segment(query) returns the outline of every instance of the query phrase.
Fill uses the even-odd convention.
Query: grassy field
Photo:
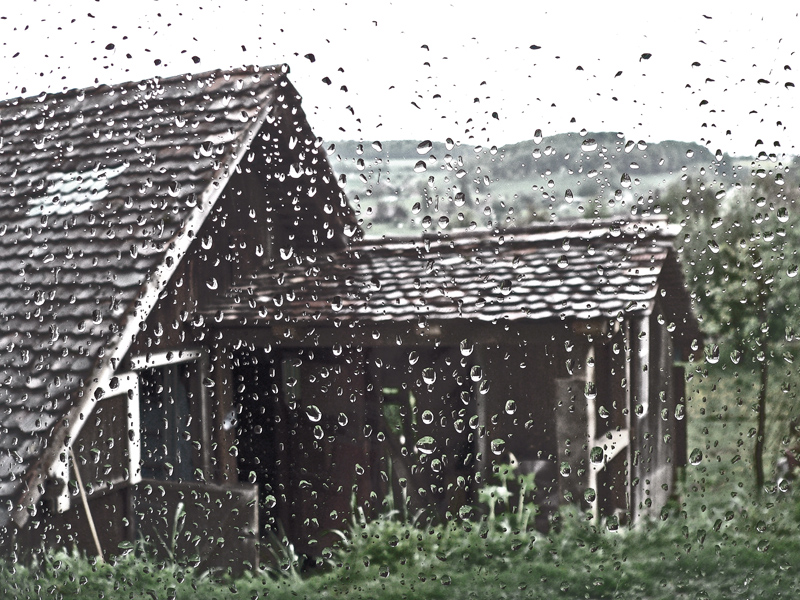
[[[6,566],[0,573],[0,583],[7,598],[389,598],[649,598],[793,598],[800,590],[800,492],[766,491],[757,497],[753,488],[751,428],[755,426],[755,376],[747,369],[723,361],[715,365],[696,365],[688,383],[691,396],[688,405],[690,450],[698,449],[703,455],[698,464],[687,467],[686,481],[679,498],[658,519],[627,529],[610,530],[604,523],[592,523],[576,510],[564,510],[552,532],[545,534],[526,528],[524,514],[499,511],[494,517],[455,520],[444,526],[411,525],[391,518],[355,521],[339,547],[326,552],[326,564],[312,575],[301,575],[288,554],[280,565],[234,579],[221,572],[200,573],[188,566],[151,562],[143,552],[133,552],[106,565],[65,552],[31,568]],[[780,448],[780,433],[794,410],[794,386],[800,379],[793,364],[783,361],[773,369],[770,421],[772,433],[767,462],[771,466]]]

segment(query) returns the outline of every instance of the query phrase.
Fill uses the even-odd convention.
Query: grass
[[[394,513],[377,520],[355,519],[339,544],[324,553],[325,565],[312,575],[300,577],[287,553],[288,570],[266,568],[235,579],[222,572],[200,572],[190,565],[154,561],[142,547],[104,564],[64,551],[33,567],[7,565],[0,570],[0,585],[6,598],[220,598],[364,598],[492,598],[644,598],[648,599],[794,597],[800,589],[800,490],[785,493],[773,489],[756,498],[751,469],[754,377],[746,367],[735,372],[721,364],[696,366],[689,383],[689,445],[702,451],[702,461],[687,468],[685,484],[677,500],[658,519],[611,531],[604,523],[593,523],[575,509],[564,509],[547,535],[530,529],[532,507],[518,498],[469,511],[441,526],[405,522]],[[782,363],[772,381],[770,415],[773,437],[769,447],[768,465],[781,449],[780,431],[794,411],[793,388],[800,378],[788,363]],[[502,496],[502,479],[494,486],[495,497]]]
[[[132,553],[111,563],[98,564],[77,555],[60,553],[41,566],[6,568],[0,577],[7,598],[298,598],[451,598],[457,595],[467,598],[715,598],[790,597],[800,588],[797,502],[785,500],[771,507],[746,505],[732,498],[726,507],[718,506],[695,515],[676,507],[664,520],[649,522],[634,530],[613,531],[590,524],[576,511],[563,511],[559,531],[549,534],[509,529],[503,518],[492,522],[452,522],[444,526],[420,527],[390,519],[355,524],[346,542],[328,554],[328,571],[303,579],[256,572],[235,580],[223,574],[197,573],[193,568],[154,562]]]

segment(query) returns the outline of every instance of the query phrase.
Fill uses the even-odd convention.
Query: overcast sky
[[[283,2],[228,0],[216,2],[69,0],[5,2],[0,10],[0,63],[3,75],[0,96],[9,97],[146,78],[253,64],[288,63],[314,131],[326,139],[455,139],[462,142],[499,145],[533,137],[536,128],[547,134],[584,129],[620,131],[637,140],[681,139],[744,155],[762,150],[797,153],[800,146],[800,120],[795,79],[800,63],[796,53],[800,20],[789,2],[739,4],[757,9],[736,9],[736,3],[501,2],[497,0],[446,2],[404,0],[393,3],[366,1]]]

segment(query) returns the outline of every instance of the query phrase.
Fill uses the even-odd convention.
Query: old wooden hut
[[[182,542],[202,558],[237,565],[257,560],[258,516],[256,483],[237,477],[235,412],[231,403],[235,380],[218,356],[226,351],[203,313],[219,295],[291,260],[313,262],[318,254],[341,250],[358,228],[320,144],[306,122],[298,93],[288,80],[286,66],[199,74],[13,100],[0,103],[0,362],[0,540],[7,551],[67,546],[107,554],[142,537],[157,545],[179,512],[186,513]]]
[[[263,517],[291,524],[293,535],[299,540],[315,539],[318,531],[342,526],[354,497],[358,503],[394,498],[393,504],[441,518],[476,500],[480,487],[490,481],[493,467],[515,460],[521,473],[534,473],[542,518],[563,501],[579,502],[599,516],[629,522],[661,508],[675,489],[674,484],[685,459],[684,378],[679,363],[689,359],[699,334],[673,242],[678,229],[661,220],[633,222],[578,222],[525,229],[388,241],[367,240],[291,268],[259,277],[218,306],[213,325],[233,358],[231,367],[238,385],[233,402],[240,412],[240,463],[274,494],[277,503]]]

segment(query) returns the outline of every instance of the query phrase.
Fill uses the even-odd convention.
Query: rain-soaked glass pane
[[[129,6],[76,0],[66,3],[8,5],[0,15],[3,73],[0,107],[0,582],[9,598],[292,598],[296,597],[669,598],[790,597],[800,585],[800,411],[797,394],[800,163],[797,158],[796,15],[789,6],[744,9],[716,6],[628,7],[343,3],[276,5],[235,0],[218,6],[147,2]]]

